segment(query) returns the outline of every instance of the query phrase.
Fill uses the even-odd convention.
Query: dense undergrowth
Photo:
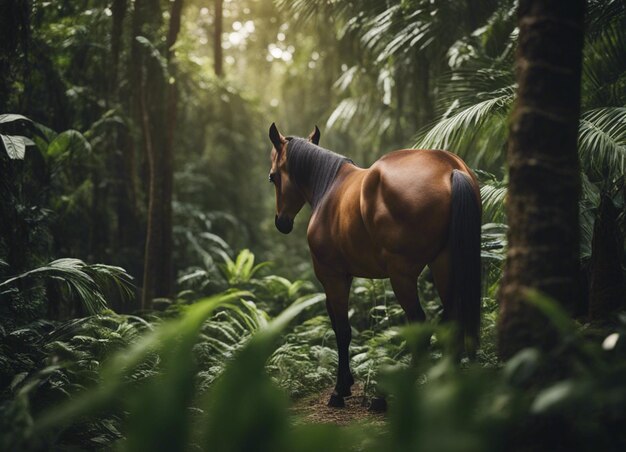
[[[389,409],[386,427],[357,424],[345,427],[294,422],[288,402],[332,386],[337,363],[334,336],[325,312],[323,298],[309,281],[292,282],[268,273],[267,264],[255,265],[253,254],[246,250],[231,258],[214,252],[214,266],[201,275],[194,268],[180,278],[183,289],[175,300],[161,300],[156,310],[124,316],[105,309],[96,314],[66,321],[37,321],[12,330],[0,329],[1,449],[22,450],[117,447],[129,450],[330,450],[507,450],[512,440],[518,449],[533,448],[556,450],[589,450],[600,446],[605,450],[621,450],[624,445],[626,353],[622,334],[626,333],[626,318],[610,333],[575,324],[549,301],[536,294],[533,299],[561,332],[561,348],[549,356],[528,348],[505,363],[498,363],[493,352],[494,298],[484,298],[483,346],[475,362],[457,361],[450,351],[450,330],[437,324],[440,309],[427,274],[420,278],[420,291],[430,322],[408,328],[387,281],[356,280],[352,294],[352,370],[369,396],[382,393],[388,395]]]

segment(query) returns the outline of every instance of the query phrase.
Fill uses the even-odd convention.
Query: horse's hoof
[[[369,410],[369,411],[374,412],[380,413],[388,411],[387,410],[387,403],[385,398],[383,397],[373,397],[370,403]]]
[[[328,404],[329,407],[341,408],[346,406],[345,405],[344,398],[341,396],[337,394],[333,393],[330,397]]]
[[[351,388],[352,387],[348,386],[345,388],[341,389],[340,387],[336,386],[333,393],[342,397],[348,397],[352,395]]]

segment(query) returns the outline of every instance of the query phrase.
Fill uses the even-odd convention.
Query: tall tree
[[[30,38],[30,15],[31,9],[29,3],[25,1],[17,2],[0,2],[0,75],[0,112],[5,112],[8,107],[12,89],[11,85],[14,79],[18,77],[18,72],[25,79],[28,75],[28,46]]]
[[[171,5],[169,26],[165,48],[166,71],[164,71],[158,58],[149,58],[146,67],[146,75],[141,85],[140,94],[140,109],[145,148],[149,166],[148,219],[145,253],[142,304],[143,309],[150,307],[153,297],[171,296],[173,275],[172,260],[172,209],[173,171],[173,141],[176,123],[177,93],[175,78],[175,66],[172,48],[176,42],[180,29],[183,0],[175,0]]]
[[[214,34],[214,69],[216,77],[223,77],[223,53],[222,44],[223,22],[223,0],[215,0]]]
[[[520,0],[518,15],[519,37],[516,60],[517,100],[510,123],[508,148],[509,184],[507,211],[509,222],[509,246],[502,285],[500,291],[500,310],[498,334],[500,355],[505,359],[526,346],[538,346],[548,350],[555,343],[556,334],[542,315],[527,301],[526,291],[532,287],[549,295],[566,307],[573,305],[576,297],[579,260],[579,234],[578,201],[581,189],[577,142],[580,107],[580,85],[582,60],[584,0]]]
[[[131,134],[128,126],[124,125],[117,128],[115,137],[116,147],[115,166],[118,179],[116,198],[117,228],[117,239],[119,247],[125,250],[135,248],[142,233],[139,224],[136,199],[137,187],[135,164],[135,151]],[[124,97],[119,88],[120,68],[120,60],[123,44],[122,40],[124,23],[128,6],[128,0],[114,0],[112,6],[111,49],[111,62],[109,88],[109,98],[122,110],[132,111],[132,105],[124,101]],[[123,265],[135,273],[130,261],[122,261]],[[129,63],[132,70],[142,62]],[[134,26],[138,26],[137,17],[134,21]],[[136,45],[131,42],[131,49]],[[134,52],[139,52],[137,47]]]

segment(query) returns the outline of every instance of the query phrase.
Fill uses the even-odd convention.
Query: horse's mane
[[[305,139],[294,137],[287,137],[288,141],[287,152],[287,168],[291,179],[301,188],[308,188],[311,192],[311,203],[313,210],[315,210],[333,182],[341,165],[346,162],[353,163],[350,159],[318,146]]]

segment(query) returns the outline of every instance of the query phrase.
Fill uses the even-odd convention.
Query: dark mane
[[[287,161],[288,171],[291,178],[299,187],[311,189],[311,203],[313,210],[318,206],[334,180],[339,169],[344,162],[353,162],[345,157],[311,143],[307,140],[300,138],[288,137],[289,142],[287,148]]]

